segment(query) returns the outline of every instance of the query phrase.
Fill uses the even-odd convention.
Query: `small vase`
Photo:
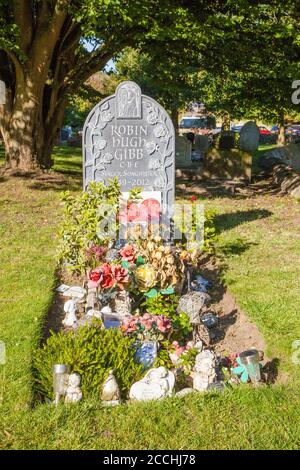
[[[143,365],[146,368],[150,368],[154,363],[154,362],[157,357],[158,347],[159,345],[157,341],[143,341],[145,342],[141,342],[135,343],[136,351],[135,357],[136,361]]]

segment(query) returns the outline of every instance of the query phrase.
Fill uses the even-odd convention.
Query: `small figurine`
[[[72,403],[79,402],[82,398],[82,392],[80,388],[81,376],[77,373],[71,373],[68,378],[68,382],[66,390],[65,403]]]
[[[193,378],[193,388],[199,391],[204,391],[209,389],[210,385],[216,382],[216,359],[215,354],[211,351],[207,349],[200,352],[196,357]]]
[[[115,371],[111,370],[110,370],[107,378],[104,383],[102,388],[101,399],[105,405],[115,405],[120,404],[121,400],[120,390],[117,382],[115,378],[113,372]]]
[[[77,325],[77,315],[76,317],[77,306],[76,302],[73,298],[65,302],[64,307],[64,311],[66,314],[64,319],[62,322],[65,327],[71,327],[75,328]]]
[[[160,399],[171,396],[172,394],[175,383],[175,377],[173,372],[167,370],[165,367],[161,366],[161,367],[150,369],[146,374],[144,378],[137,382],[133,384],[130,390],[130,399],[137,400],[142,400],[144,401],[149,400]]]

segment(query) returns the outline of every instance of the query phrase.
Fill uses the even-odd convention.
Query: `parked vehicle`
[[[271,131],[264,126],[259,126],[259,129],[260,135],[271,135],[272,133]]]

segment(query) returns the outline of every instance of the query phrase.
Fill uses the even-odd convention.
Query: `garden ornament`
[[[146,374],[144,378],[137,382],[132,385],[129,396],[131,400],[139,400],[143,401],[152,400],[156,400],[171,396],[174,388],[175,382],[175,376],[172,372],[167,370],[165,367],[161,366],[161,367],[150,369]]]
[[[71,373],[68,378],[68,382],[66,390],[65,403],[72,403],[79,402],[82,398],[82,392],[80,388],[81,376],[77,373]]]
[[[113,370],[110,370],[107,378],[104,383],[102,388],[101,399],[104,405],[116,405],[120,403],[121,401],[120,389],[114,375]]]
[[[231,369],[234,374],[239,376],[242,383],[247,383],[250,377],[251,382],[255,384],[259,383],[261,379],[260,368],[259,359],[260,361],[259,352],[255,349],[251,349],[240,353],[236,360],[238,366]]]
[[[64,311],[66,314],[64,319],[62,322],[65,327],[70,327],[75,328],[77,325],[77,315],[76,317],[77,306],[76,302],[74,298],[71,299],[65,302],[64,307]]]
[[[193,388],[199,391],[205,391],[209,389],[210,385],[216,382],[216,358],[214,353],[207,349],[200,352],[196,357],[194,370],[193,377]]]
[[[68,381],[69,373],[69,368],[67,365],[63,364],[55,364],[52,369],[53,373],[53,389],[55,398],[54,401],[56,406],[59,402],[61,397],[65,396]]]

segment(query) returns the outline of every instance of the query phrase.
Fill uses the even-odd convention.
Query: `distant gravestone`
[[[219,140],[219,144],[218,146],[220,150],[229,150],[235,147],[235,141],[234,132],[229,130],[227,130],[221,132]]]
[[[239,148],[243,151],[252,153],[258,149],[260,136],[259,129],[255,122],[249,121],[241,128],[239,140]]]
[[[192,147],[191,141],[187,139],[184,135],[177,135],[175,139],[176,162],[176,168],[185,168],[189,166],[191,161],[191,157]]]
[[[2,105],[6,104],[6,89],[5,84],[1,79],[0,82],[0,105]]]
[[[197,159],[199,159],[203,158],[205,153],[209,148],[210,144],[208,135],[200,135],[196,134],[195,137],[194,145],[194,149],[193,153],[195,158],[195,155]]]
[[[127,192],[136,187],[142,187],[145,192],[160,192],[165,214],[172,215],[174,198],[175,176],[175,132],[171,119],[163,107],[150,97],[141,94],[140,86],[131,81],[125,81],[118,86],[115,94],[105,99],[95,106],[88,116],[83,129],[83,184],[85,190],[91,181],[104,182],[113,177],[118,177],[123,192]]]

